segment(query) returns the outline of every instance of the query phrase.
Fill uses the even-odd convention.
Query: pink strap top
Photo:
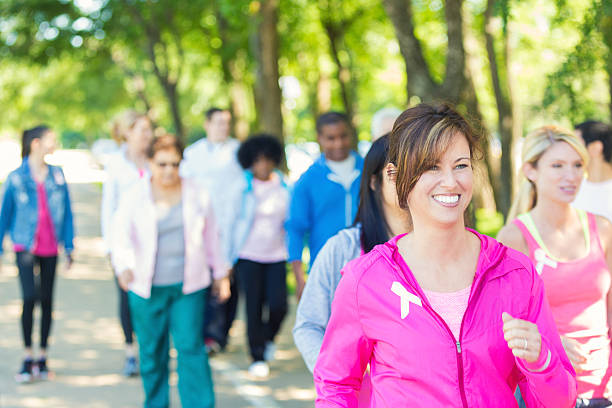
[[[520,229],[529,249],[529,255],[544,283],[546,295],[556,324],[560,334],[578,341],[590,356],[582,372],[577,373],[578,395],[583,398],[601,398],[612,373],[609,331],[607,320],[607,294],[610,289],[612,281],[598,233],[596,219],[593,214],[578,210],[583,226],[588,251],[584,257],[569,261],[561,261],[552,256],[546,247],[529,213],[520,216],[512,222]]]

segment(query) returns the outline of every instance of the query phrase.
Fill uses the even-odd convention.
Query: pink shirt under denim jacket
[[[357,407],[356,391],[360,389],[364,371],[369,363],[372,384],[371,407],[477,407],[516,408],[514,392],[518,384],[528,407],[566,408],[574,406],[576,398],[575,373],[564,351],[546,300],[542,281],[526,256],[499,243],[495,240],[472,231],[481,239],[481,249],[468,303],[457,340],[442,318],[434,312],[424,293],[398,251],[397,243],[399,236],[346,265],[332,304],[332,312],[314,372],[314,378],[317,394],[316,407]],[[531,364],[514,357],[504,338],[502,316],[504,311],[515,317],[536,323],[542,336],[542,346],[539,360]]]
[[[118,209],[114,216],[112,228],[113,239],[111,249],[111,259],[117,275],[130,268],[134,274],[134,280],[129,286],[129,290],[144,298],[149,298],[154,273],[157,239],[157,228],[155,206],[152,196],[150,179],[146,176],[122,196]],[[228,275],[229,263],[224,259],[220,249],[220,239],[208,193],[193,181],[182,179],[182,199],[185,245],[185,271],[182,291],[185,295],[208,287],[211,283],[211,268],[213,279],[219,279]]]

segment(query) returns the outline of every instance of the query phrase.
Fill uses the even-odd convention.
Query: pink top
[[[439,314],[448,325],[456,339],[460,339],[460,330],[463,317],[467,308],[469,298],[472,285],[468,286],[468,287],[456,292],[444,293],[423,290],[431,305],[435,312]]]
[[[34,237],[32,253],[38,256],[56,256],[58,252],[58,247],[53,224],[49,210],[45,188],[43,183],[36,182],[37,188],[38,210],[38,221]],[[15,244],[13,249],[17,252],[25,251],[27,249],[22,245]]]
[[[577,371],[578,396],[584,398],[601,398],[612,373],[612,366],[609,361],[610,357],[610,342],[607,318],[608,312],[606,298],[612,281],[600,241],[595,216],[580,210],[588,250],[584,257],[566,262],[560,261],[551,256],[544,244],[529,214],[522,215],[513,221],[521,231],[528,245],[530,256],[543,280],[547,299],[551,307],[552,314],[560,334],[578,341],[590,355],[582,373]]]
[[[256,204],[251,228],[246,240],[239,254],[240,258],[262,263],[273,263],[287,260],[286,235],[284,226],[289,202],[289,195],[287,190],[281,183],[280,177],[275,174],[269,181],[263,181],[253,178],[252,185]]]

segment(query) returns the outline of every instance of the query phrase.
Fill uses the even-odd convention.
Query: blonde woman
[[[526,136],[522,153],[522,186],[508,217],[509,223],[500,231],[498,239],[505,244],[529,256],[533,262],[545,285],[546,293],[565,351],[577,373],[578,399],[576,407],[603,407],[612,405],[609,386],[612,373],[610,362],[610,322],[612,318],[612,303],[609,298],[611,284],[610,263],[612,256],[612,224],[602,217],[573,208],[571,205],[580,187],[588,159],[588,154],[583,144],[572,132],[553,126],[545,126]]]
[[[149,174],[147,162],[147,150],[153,137],[153,128],[150,120],[145,114],[130,110],[122,113],[115,120],[112,127],[112,138],[122,145],[119,150],[109,161],[106,167],[107,178],[103,187],[101,210],[101,232],[108,252],[112,244],[110,231],[113,217],[118,207],[120,199],[135,183],[144,178]],[[127,292],[117,285],[119,293],[119,312],[121,325],[124,332],[126,356],[123,372],[125,376],[130,377],[138,374],[138,366],[133,345],[133,329],[128,305]]]

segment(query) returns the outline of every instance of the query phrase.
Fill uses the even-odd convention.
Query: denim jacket
[[[5,183],[4,194],[0,211],[0,255],[3,252],[1,242],[7,230],[9,231],[13,244],[22,245],[31,251],[34,245],[34,237],[38,222],[38,201],[36,184],[31,174],[27,158],[25,158],[20,167],[9,174]],[[66,252],[70,253],[73,249],[73,239],[74,235],[73,218],[67,184],[61,168],[49,165],[49,171],[44,183],[50,214],[54,225],[55,235],[58,244],[63,244]]]

